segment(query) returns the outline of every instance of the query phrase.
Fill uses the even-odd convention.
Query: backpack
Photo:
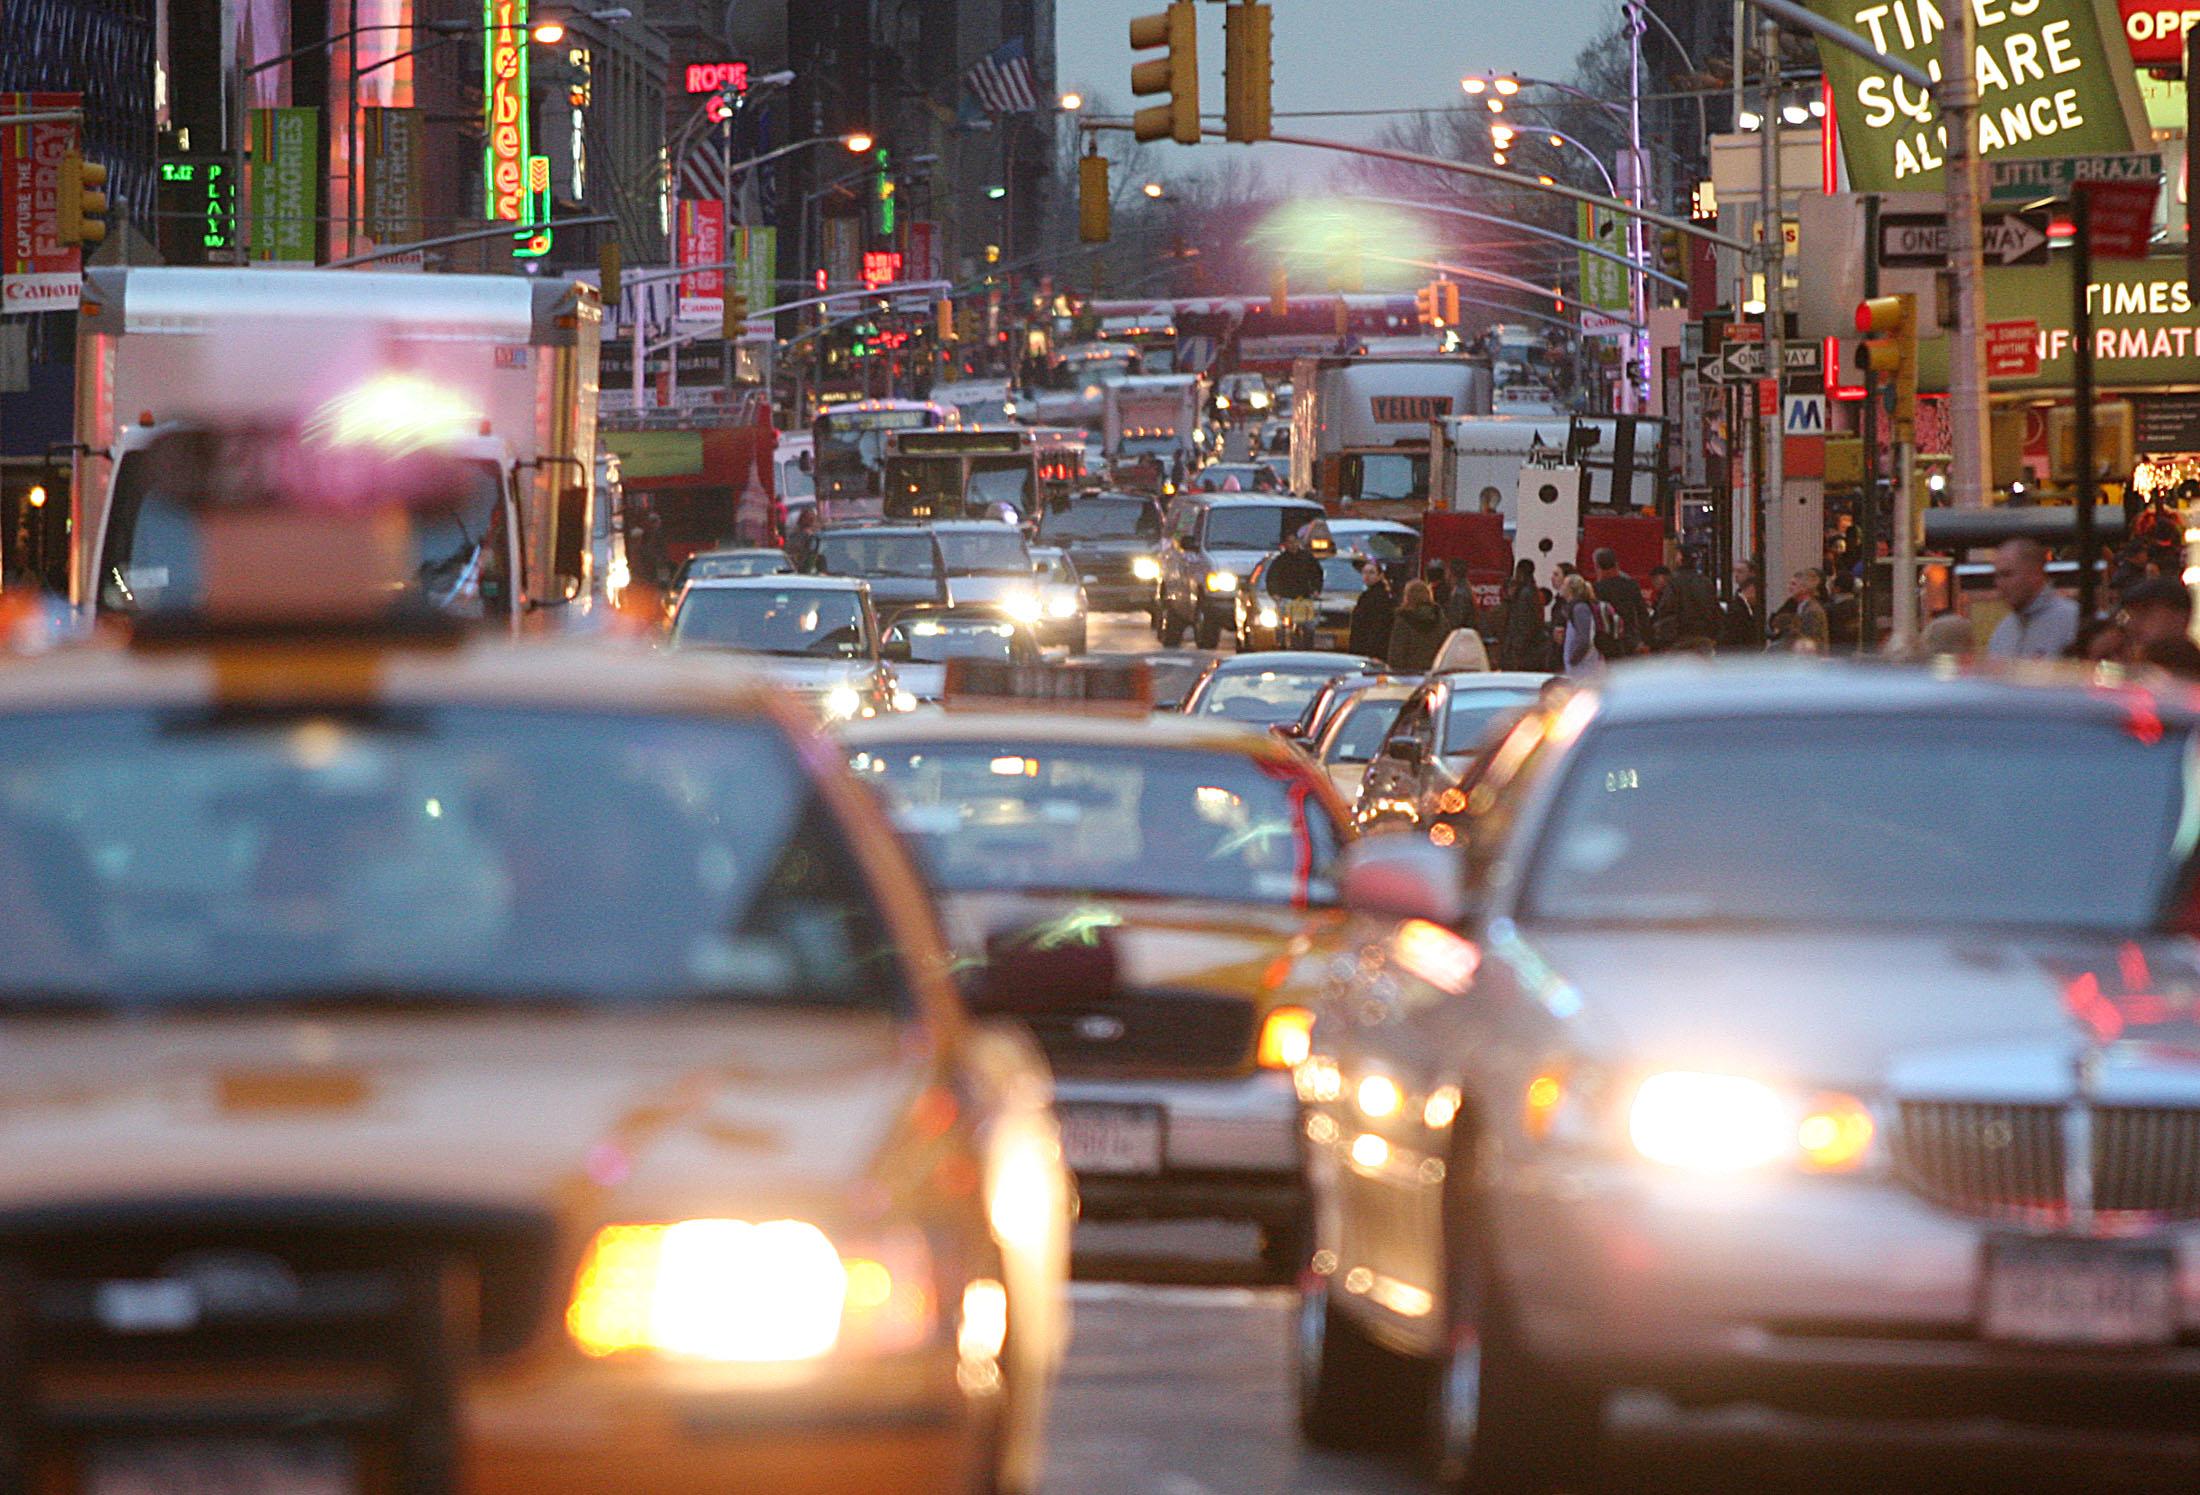
[[[1634,652],[1626,637],[1626,625],[1618,611],[1611,603],[1599,599],[1591,603],[1594,619],[1593,644],[1598,654],[1608,661],[1628,657]]]

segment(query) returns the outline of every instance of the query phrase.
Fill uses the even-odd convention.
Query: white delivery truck
[[[599,591],[591,577],[600,306],[593,286],[515,276],[429,275],[327,269],[110,267],[87,270],[79,318],[72,503],[71,601],[87,611],[126,613],[190,605],[197,589],[194,508],[203,497],[247,483],[290,488],[433,459],[441,487],[462,486],[463,498],[414,520],[419,591],[431,606],[516,623],[531,606],[587,607]]]
[[[1585,417],[1483,415],[1442,417],[1433,421],[1430,508],[1453,512],[1497,512],[1504,515],[1507,530],[1513,528],[1519,470],[1528,465],[1578,464],[1578,482],[1586,485],[1579,498],[1585,510],[1650,509],[1657,505],[1662,424],[1653,418],[1616,416]]]
[[[1293,492],[1320,499],[1333,512],[1412,521],[1428,507],[1430,490],[1431,423],[1443,417],[1489,413],[1492,394],[1488,365],[1459,355],[1420,357],[1327,357],[1299,359],[1294,367],[1290,486]]]
[[[1189,470],[1195,451],[1194,437],[1205,401],[1202,379],[1190,374],[1117,377],[1102,386],[1103,451],[1111,467],[1153,461],[1167,474]]]

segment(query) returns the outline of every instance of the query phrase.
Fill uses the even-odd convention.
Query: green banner
[[[1976,20],[1975,73],[1979,96],[1978,143],[1981,157],[2031,158],[2124,152],[2144,148],[2151,137],[2114,0],[1969,0]],[[1946,134],[1928,95],[1848,51],[1821,40],[1819,53],[1834,95],[1834,110],[1851,187],[1861,192],[1941,190]],[[1808,0],[1812,10],[1858,34],[1876,48],[1938,76],[1942,25],[1937,0]]]
[[[2097,383],[2103,390],[2191,384],[2200,362],[2200,309],[2185,284],[2185,262],[2181,256],[2160,256],[2144,261],[2098,261],[2089,298],[2095,349]],[[2038,267],[1988,268],[1985,275],[1985,316],[1989,322],[2026,320],[2037,324],[2041,368],[2035,377],[1994,377],[1992,389],[2069,388],[2074,384],[2070,271],[2067,255],[2057,255],[2051,264]],[[1942,336],[1920,341],[1920,385],[1927,390],[1947,389],[1947,342]]]
[[[1581,302],[1604,311],[1623,312],[1632,308],[1626,268],[1623,264],[1585,251],[1578,253]],[[1624,256],[1628,247],[1621,216],[1588,203],[1579,203],[1577,217],[1577,236],[1581,243]]]
[[[777,254],[776,229],[771,227],[748,227],[735,230],[735,253],[727,257],[739,261],[738,284],[753,314],[763,308],[779,304],[782,298],[777,294]]]
[[[250,196],[252,226],[250,246],[253,261],[313,263],[315,259],[319,175],[317,110],[306,108],[265,108],[252,110]]]

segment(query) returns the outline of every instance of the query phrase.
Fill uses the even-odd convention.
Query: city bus
[[[883,509],[889,520],[1002,519],[1004,504],[1019,520],[1036,515],[1041,483],[1042,442],[1033,430],[1021,427],[969,428],[942,430],[898,430],[887,433]]]
[[[954,407],[930,401],[894,399],[863,399],[830,406],[817,415],[813,423],[814,478],[821,520],[877,515],[882,493],[888,439],[894,433],[956,428],[962,419]]]

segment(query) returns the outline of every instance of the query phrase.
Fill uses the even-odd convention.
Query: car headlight
[[[1015,620],[1029,624],[1037,621],[1041,615],[1041,604],[1036,594],[1028,591],[1016,591],[1005,596],[1000,604],[1004,613]]]
[[[861,710],[864,704],[862,694],[850,684],[841,684],[830,687],[823,699],[824,712],[830,719],[843,720],[855,717]]]
[[[1153,556],[1141,555],[1131,560],[1130,573],[1134,579],[1143,582],[1157,582],[1162,574],[1159,560]]]
[[[1266,392],[1256,391],[1249,395],[1249,404],[1253,410],[1264,410],[1270,407],[1271,401],[1270,397]]]
[[[1218,396],[1215,401],[1216,410],[1227,412],[1231,407],[1231,402],[1229,397],[1225,396]]]
[[[584,1254],[567,1311],[567,1329],[577,1347],[594,1358],[634,1352],[721,1363],[787,1363],[815,1360],[837,1349],[890,1353],[916,1348],[933,1333],[937,1319],[931,1260],[921,1235],[907,1230],[890,1234],[879,1247],[843,1254],[815,1224],[794,1220],[697,1219],[668,1223],[610,1225],[598,1231]]]
[[[1221,594],[1234,594],[1238,588],[1239,578],[1235,573],[1225,569],[1218,569],[1206,573],[1205,586],[1209,592]]]
[[[892,697],[892,709],[899,714],[916,711],[921,703],[916,695],[904,688],[897,687]]]
[[[1076,616],[1080,609],[1077,597],[1073,594],[1063,593],[1055,596],[1048,601],[1046,609],[1049,616],[1058,619],[1066,619]]]
[[[1870,1152],[1875,1128],[1869,1110],[1856,1098],[1840,1094],[1794,1095],[1758,1080],[1741,1076],[1675,1071],[1649,1075],[1637,1088],[1627,1114],[1627,1136],[1637,1154],[1661,1165],[1703,1173],[1736,1173],[1784,1164],[1818,1172],[1850,1171],[1864,1164]]]
[[[1256,620],[1257,625],[1263,628],[1273,628],[1279,625],[1280,617],[1275,608],[1264,606],[1259,610]]]

